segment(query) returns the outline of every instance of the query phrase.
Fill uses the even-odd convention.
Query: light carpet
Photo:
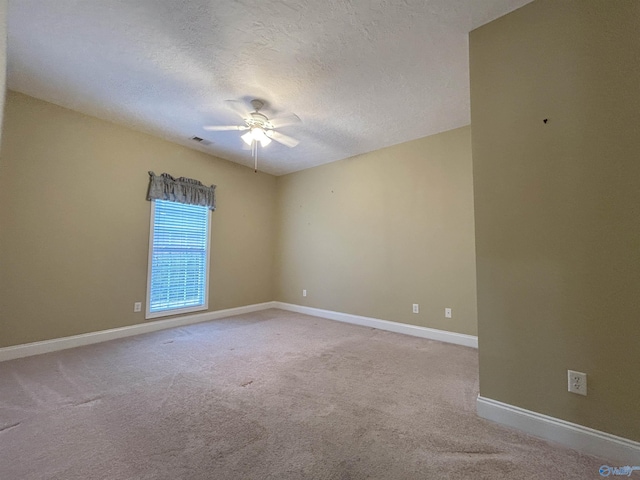
[[[265,311],[7,362],[0,363],[0,480],[84,479],[342,479],[599,479],[598,468],[603,462],[483,420],[474,413],[478,390],[477,350],[278,310]]]

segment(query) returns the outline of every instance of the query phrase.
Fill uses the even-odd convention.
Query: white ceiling
[[[242,149],[241,132],[205,132],[202,125],[242,123],[241,118],[225,106],[224,100],[262,98],[268,103],[264,112],[271,116],[294,112],[302,119],[302,123],[281,128],[281,132],[301,140],[292,150],[275,142],[260,151],[260,170],[281,175],[469,124],[468,32],[531,1],[527,0],[9,0],[7,84],[10,88],[59,105],[155,135],[245,165],[253,165],[248,151]],[[213,142],[206,147],[188,139],[195,135]]]

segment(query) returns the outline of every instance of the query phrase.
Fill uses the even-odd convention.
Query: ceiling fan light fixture
[[[264,131],[262,127],[257,126],[252,128],[251,131],[252,136],[254,140],[258,141],[262,141],[262,140],[267,138]]]
[[[264,147],[265,147],[271,143],[271,139],[265,134],[264,130],[260,130],[262,131],[262,134],[258,140],[263,148]]]
[[[246,133],[241,136],[242,140],[248,145],[251,146],[253,142],[253,137],[251,131]]]
[[[251,145],[253,141],[260,142],[262,147],[266,147],[271,141],[268,135],[262,127],[258,126],[253,126],[249,132],[240,137],[244,140],[247,145]]]

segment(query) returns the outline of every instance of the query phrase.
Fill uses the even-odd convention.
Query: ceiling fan
[[[253,112],[249,110],[243,101],[228,100],[225,102],[229,108],[240,114],[244,121],[245,125],[236,125],[220,126],[214,125],[202,127],[208,131],[248,131],[240,137],[251,148],[254,161],[254,171],[257,172],[257,156],[258,144],[264,148],[273,140],[293,149],[299,142],[295,139],[281,133],[275,130],[281,127],[301,122],[300,118],[297,115],[293,114],[278,118],[270,119],[260,111],[264,106],[264,101],[255,99],[250,102],[253,108]]]

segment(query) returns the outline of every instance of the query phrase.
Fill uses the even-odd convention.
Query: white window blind
[[[152,218],[150,248],[150,270],[148,284],[147,318],[199,310],[207,308],[209,249],[209,210],[206,206],[190,205],[162,200],[154,200],[152,208]]]

